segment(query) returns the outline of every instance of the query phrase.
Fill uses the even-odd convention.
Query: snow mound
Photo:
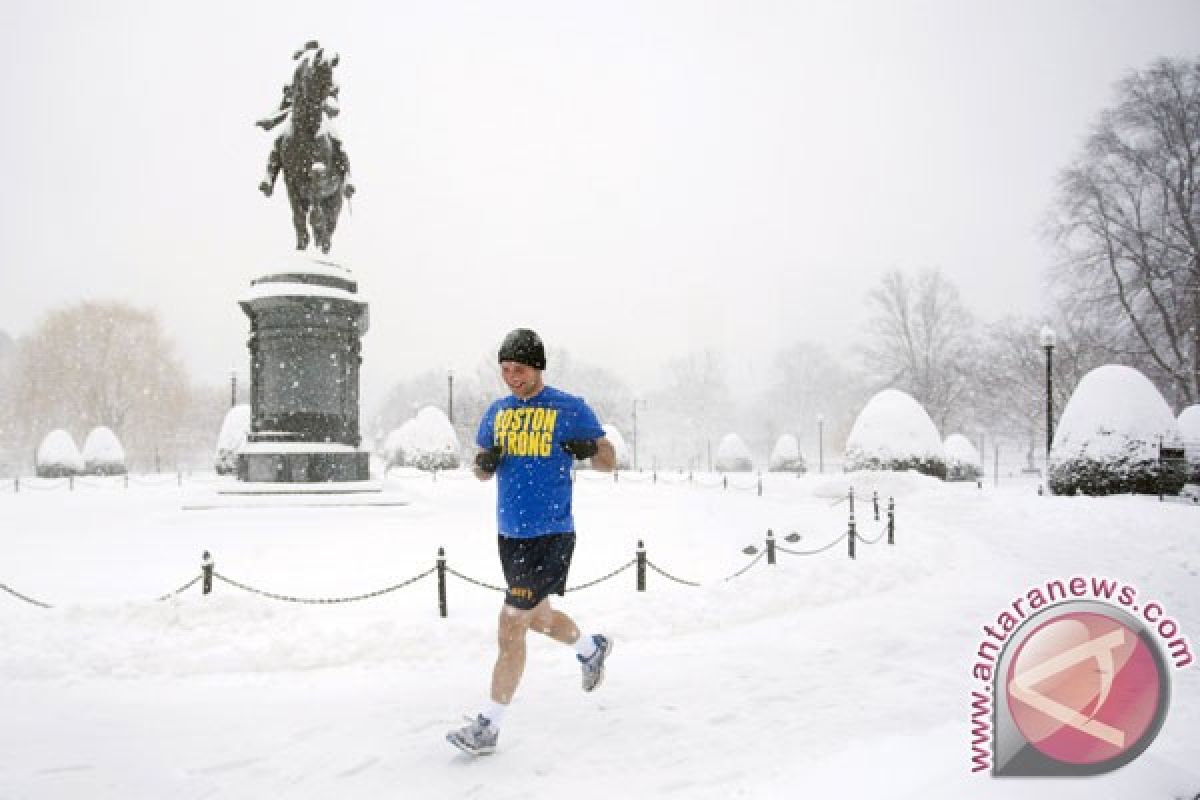
[[[613,446],[616,456],[617,468],[623,470],[631,469],[631,452],[619,430],[612,424],[606,423],[602,425],[605,432],[605,436]]]
[[[724,436],[719,445],[714,466],[718,472],[752,472],[754,467],[750,452],[742,438],[735,433],[729,433]]]
[[[85,463],[73,439],[66,430],[57,429],[47,434],[38,448],[36,459],[36,474],[40,477],[61,477],[84,473]]]
[[[1134,368],[1118,365],[1106,365],[1093,370],[1083,377],[1067,404],[1057,426],[1049,460],[1049,487],[1056,494],[1156,493],[1161,490],[1174,494],[1183,486],[1183,470],[1164,469],[1159,463],[1159,446],[1182,447],[1178,426],[1166,402],[1151,381]]]
[[[911,395],[897,389],[886,389],[875,395],[861,411],[846,442],[845,462],[847,471],[870,469],[897,470],[915,469],[920,472],[944,478],[946,471],[941,438],[930,416]]]
[[[806,463],[801,453],[799,443],[796,436],[792,434],[783,434],[777,441],[770,455],[768,462],[768,470],[772,472],[787,472],[804,473],[806,469]]]
[[[947,469],[947,479],[952,480],[975,481],[981,477],[981,461],[979,452],[971,442],[963,434],[953,434],[946,438],[943,447]]]
[[[116,435],[109,427],[98,426],[89,433],[85,440],[82,455],[87,473],[106,475],[120,475],[127,473],[125,452]]]
[[[232,407],[226,414],[218,436],[215,454],[215,468],[218,474],[234,474],[237,470],[237,453],[246,442],[251,426],[251,405],[241,404]]]

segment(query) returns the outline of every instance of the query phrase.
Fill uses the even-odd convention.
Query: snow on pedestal
[[[861,411],[846,442],[845,467],[847,471],[866,470],[883,470],[900,471],[912,469],[925,474],[945,479],[946,469],[941,438],[932,420],[920,404],[910,394],[894,389],[886,389],[875,395]]]
[[[460,464],[460,446],[455,432],[445,413],[435,406],[427,406],[419,410],[416,417],[407,421],[389,434],[385,441],[384,450],[388,466],[410,466],[425,470],[456,469]]]
[[[40,477],[61,477],[82,474],[85,468],[84,460],[68,431],[57,429],[47,434],[38,448],[36,460],[36,474]]]
[[[742,438],[735,433],[729,433],[724,436],[719,445],[714,466],[718,472],[752,472],[754,467],[750,452]]]
[[[1190,406],[1182,411],[1178,418],[1177,423],[1184,445],[1186,457],[1189,467],[1188,483],[1200,483],[1200,404]]]
[[[602,425],[605,432],[605,436],[613,446],[616,456],[617,468],[621,470],[626,470],[631,468],[631,457],[630,450],[619,430],[613,425],[608,422]]]
[[[225,416],[218,437],[215,452],[215,469],[218,474],[235,474],[237,470],[237,453],[246,443],[251,424],[251,407],[248,403],[232,406]]]
[[[980,454],[973,444],[963,434],[953,434],[948,436],[943,444],[943,448],[947,471],[947,479],[954,481],[976,481],[981,477]]]
[[[107,475],[121,475],[127,472],[125,452],[114,432],[106,426],[97,426],[86,437],[82,453],[86,471],[90,474]]]
[[[1184,482],[1184,470],[1164,468],[1159,464],[1159,446],[1181,448],[1182,442],[1177,423],[1166,402],[1153,384],[1136,369],[1118,365],[1107,365],[1091,370],[1078,384],[1058,422],[1050,455],[1048,486],[1056,494],[1075,494],[1102,495],[1120,493],[1178,493]]]
[[[791,433],[781,435],[777,441],[770,455],[768,463],[768,470],[772,472],[789,472],[802,473],[806,472],[806,464],[801,452],[797,437]]]

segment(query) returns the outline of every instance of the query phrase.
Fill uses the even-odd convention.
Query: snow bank
[[[73,439],[66,430],[57,429],[47,434],[38,449],[36,459],[36,472],[39,477],[60,477],[84,473],[85,463]]]
[[[241,404],[232,407],[226,414],[218,436],[215,454],[215,468],[218,474],[234,474],[237,470],[237,453],[245,445],[251,426],[251,405]]]
[[[1049,487],[1056,494],[1156,493],[1161,490],[1175,494],[1182,488],[1185,477],[1182,470],[1160,467],[1158,447],[1183,447],[1176,421],[1166,402],[1153,384],[1136,369],[1119,365],[1105,365],[1086,374],[1073,393],[1058,423],[1049,460]]]
[[[806,469],[806,464],[801,452],[797,438],[792,434],[783,434],[777,441],[770,455],[768,462],[768,470],[772,472],[789,472],[804,473]]]
[[[716,470],[720,472],[750,472],[754,470],[753,460],[745,443],[735,432],[724,435],[719,445],[714,465]]]
[[[970,441],[963,434],[953,434],[946,438],[943,447],[947,469],[947,479],[952,480],[975,481],[981,476],[981,459],[978,451]]]
[[[912,469],[944,479],[946,472],[942,443],[936,427],[927,413],[913,397],[901,390],[887,389],[875,395],[866,405],[857,418],[846,443],[845,462],[847,471],[870,469],[901,470]]]

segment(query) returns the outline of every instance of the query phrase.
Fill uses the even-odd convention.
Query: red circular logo
[[[1155,723],[1165,696],[1164,677],[1151,649],[1138,633],[1118,620],[1101,613],[1078,611],[1061,614],[1042,624],[1026,637],[1010,662],[1005,687],[1012,719],[1027,742],[1048,757],[1067,764],[1090,765],[1117,758],[1142,744],[1144,737],[1156,735]]]

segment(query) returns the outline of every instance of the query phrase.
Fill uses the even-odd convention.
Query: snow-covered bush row
[[[247,404],[240,404],[232,407],[226,414],[217,439],[214,462],[216,472],[221,475],[236,474],[237,468],[237,453],[247,440],[251,425],[251,406]]]
[[[797,438],[792,434],[783,434],[777,441],[771,453],[768,463],[768,470],[772,472],[784,472],[805,473],[807,469],[806,464],[801,452]]]
[[[425,406],[411,419],[389,433],[384,444],[384,456],[387,466],[408,466],[426,470],[456,469],[460,464],[460,446],[455,432],[445,413],[437,407]]]
[[[754,468],[753,462],[748,448],[743,440],[735,433],[729,433],[724,436],[720,442],[714,464],[717,471],[722,472],[752,472]]]
[[[871,470],[903,471],[910,469],[945,480],[946,468],[941,439],[936,427],[927,413],[914,398],[901,390],[887,389],[875,395],[866,405],[856,420],[846,443],[845,466],[846,471]]]
[[[947,480],[956,481],[978,481],[982,475],[979,453],[972,443],[962,434],[953,434],[946,438],[943,447],[947,473]]]
[[[1108,365],[1092,370],[1079,383],[1063,411],[1054,438],[1049,461],[1048,486],[1053,493],[1099,495],[1122,493],[1178,493],[1185,481],[1185,472],[1182,468],[1159,464],[1159,447],[1182,447],[1182,442],[1176,421],[1163,397],[1149,380],[1134,368],[1116,365]]]

